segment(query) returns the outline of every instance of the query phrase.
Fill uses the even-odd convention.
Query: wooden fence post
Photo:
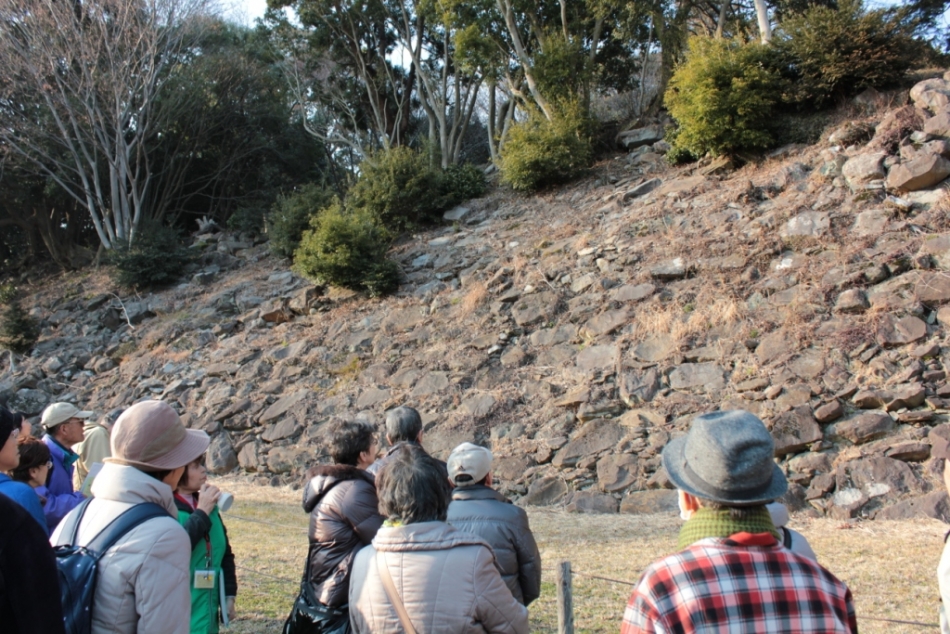
[[[557,572],[557,598],[558,620],[558,634],[574,634],[574,626],[572,592],[572,580],[571,565],[569,561],[562,561],[558,563]]]

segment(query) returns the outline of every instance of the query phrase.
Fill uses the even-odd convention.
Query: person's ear
[[[177,489],[181,478],[185,472],[185,467],[179,467],[168,474],[162,481],[170,486],[173,490]]]
[[[416,443],[420,445],[422,444],[423,436],[423,430],[420,429],[419,433],[417,435],[416,439]]]
[[[493,486],[493,480],[491,472],[490,472],[486,475],[485,480],[485,485],[489,487]]]
[[[683,509],[691,513],[695,513],[700,507],[698,498],[687,492],[680,490],[678,492],[681,497]]]
[[[390,435],[388,434],[386,434],[386,440],[388,445],[392,447],[393,443]]]

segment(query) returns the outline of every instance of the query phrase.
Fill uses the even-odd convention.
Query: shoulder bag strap
[[[786,548],[791,550],[793,542],[792,534],[788,528],[782,527],[783,535],[783,543]]]
[[[406,634],[417,634],[413,626],[403,603],[400,598],[395,586],[383,553],[376,551],[377,568],[386,594],[396,611],[403,628]]]
[[[60,543],[53,546],[61,545],[76,546],[76,542],[79,528],[82,518],[92,498],[88,498],[77,506],[77,510],[73,513],[69,514],[63,521],[63,528],[60,532]],[[69,542],[63,541],[64,537]]]

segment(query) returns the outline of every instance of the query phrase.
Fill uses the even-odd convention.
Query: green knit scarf
[[[772,534],[777,540],[781,540],[781,536],[772,521],[769,511],[764,506],[760,509],[750,512],[749,516],[743,519],[736,519],[730,516],[730,509],[709,509],[700,507],[683,526],[678,536],[678,549],[684,549],[703,538],[716,537],[726,538],[737,533],[744,532],[754,534],[767,532]]]

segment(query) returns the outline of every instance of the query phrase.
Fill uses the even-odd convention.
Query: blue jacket
[[[40,524],[46,534],[49,535],[47,524],[39,497],[32,487],[22,482],[15,481],[5,474],[0,473],[0,493],[14,501],[27,510],[32,517]]]
[[[46,487],[38,487],[36,493],[46,498],[46,503],[43,508],[49,530],[52,531],[67,514],[86,498],[80,493],[73,490],[73,463],[76,459],[68,460],[77,454],[65,449],[47,434],[43,439],[50,451],[53,466],[49,474]]]

